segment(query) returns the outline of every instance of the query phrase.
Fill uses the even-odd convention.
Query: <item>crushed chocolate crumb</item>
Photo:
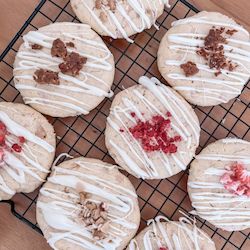
[[[65,74],[69,75],[74,76],[78,75],[80,71],[83,67],[87,60],[87,58],[80,56],[78,53],[72,52],[66,56],[63,63],[59,64],[59,67],[62,73]]]
[[[58,38],[59,39],[54,40],[52,46],[51,51],[51,55],[55,57],[65,58],[67,55],[67,50],[65,45],[63,41]]]
[[[101,11],[103,12],[100,12],[100,18],[102,22],[107,22],[108,18],[105,12]]]
[[[59,81],[58,73],[53,71],[42,69],[38,69],[40,70],[36,70],[33,77],[36,82],[40,84],[50,84],[59,85],[60,82]]]
[[[107,233],[108,233],[109,228],[109,224],[107,210],[105,205],[103,202],[99,204],[87,200],[88,194],[87,194],[83,192],[79,193],[79,203],[81,207],[81,210],[79,214],[79,217],[86,227],[90,229],[92,234],[94,238],[98,240],[103,239],[105,238]]]
[[[111,11],[115,11],[116,7],[116,1],[114,0],[108,0],[108,5]]]
[[[31,48],[34,50],[40,50],[44,47],[38,44],[32,44]]]
[[[196,64],[190,61],[186,62],[188,63],[182,64],[180,66],[183,70],[185,74],[186,78],[187,77],[197,74],[199,71],[199,69],[198,69]]]
[[[223,31],[224,33],[225,28],[221,28],[219,29],[211,29],[210,28],[209,33],[205,38],[205,39],[204,43],[206,48],[212,50],[216,50],[216,48],[218,48],[219,43],[226,43],[226,39],[222,36]]]
[[[230,62],[225,56],[224,46],[221,44],[226,44],[227,42],[226,38],[222,35],[225,33],[231,35],[236,31],[232,30],[228,30],[225,32],[225,28],[221,28],[217,29],[213,26],[213,28],[209,30],[209,34],[205,37],[204,42],[204,46],[197,49],[196,53],[204,58],[208,63],[209,68],[218,70],[215,72],[215,76],[217,76],[221,74],[221,70],[224,69],[228,69],[226,70],[232,71],[238,66],[237,64],[233,64],[231,60]]]
[[[114,12],[116,9],[116,0],[96,0],[95,3],[95,8],[100,10],[102,7],[103,6],[107,7],[112,11]]]
[[[96,10],[97,9],[101,9],[102,5],[102,0],[96,0],[95,3]]]
[[[227,29],[226,34],[231,36],[235,34],[233,33],[239,32],[237,30],[233,29],[232,30],[228,30]]]
[[[75,46],[76,45],[72,42],[67,42],[66,45],[67,47],[71,47],[74,48]]]

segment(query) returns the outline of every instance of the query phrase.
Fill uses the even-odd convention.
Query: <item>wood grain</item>
[[[4,0],[0,0],[0,30],[1,34],[0,43],[0,54],[21,27],[29,16],[30,16],[34,9],[37,4],[38,4],[39,0],[7,0],[9,1]]]
[[[189,0],[189,2],[195,6],[200,10],[214,11],[218,11],[231,17],[232,17],[239,23],[249,30],[250,30],[250,20],[249,15],[250,5],[250,1],[248,0],[237,0],[239,1],[231,0]]]
[[[19,249],[32,250],[48,250],[50,249],[44,238],[34,230],[22,223],[15,217],[10,213],[9,205],[5,204],[0,204],[0,209],[1,213],[0,220],[0,233],[1,237],[0,250],[15,250]]]
[[[14,217],[12,215],[9,211],[9,206],[0,204],[0,233],[1,237],[0,250],[15,250],[19,249],[32,250],[45,250],[50,249],[42,236]],[[0,0],[0,29],[1,33],[0,44],[0,54],[33,11],[39,0]],[[249,18],[250,0],[238,0],[237,2],[234,0],[189,0],[189,2],[196,6],[199,10],[218,11],[233,17],[235,19],[249,30],[250,30],[250,20]],[[51,17],[56,15],[59,13],[53,13],[53,9],[49,9],[48,12]],[[60,2],[64,4],[68,1],[64,0],[55,0],[55,2]],[[39,24],[44,22],[40,19],[36,20]],[[3,74],[2,70],[1,74]]]

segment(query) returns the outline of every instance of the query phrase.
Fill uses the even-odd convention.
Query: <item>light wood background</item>
[[[0,250],[17,250],[21,249],[30,250],[45,250],[50,249],[45,241],[43,237],[11,215],[8,206],[0,203]],[[0,54],[33,11],[39,0],[0,0]],[[250,30],[250,20],[249,16],[250,8],[250,0],[245,0],[189,0],[189,2],[196,6],[198,9],[202,10],[219,11],[233,17],[235,19],[249,30]],[[55,2],[68,2],[65,0],[55,0]]]

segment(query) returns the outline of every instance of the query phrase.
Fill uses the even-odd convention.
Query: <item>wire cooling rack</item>
[[[199,10],[184,0],[172,0],[170,9],[166,9],[163,15],[158,19],[159,31],[153,28],[133,37],[134,43],[130,44],[124,40],[113,40],[109,38],[103,38],[114,55],[116,64],[116,72],[113,90],[116,93],[137,83],[138,78],[142,75],[155,76],[164,82],[158,71],[156,61],[156,55],[160,40],[170,26],[172,21],[195,14]],[[48,118],[55,128],[57,136],[57,156],[64,151],[75,156],[79,155],[101,159],[110,163],[114,163],[107,151],[104,141],[104,133],[106,120],[112,100],[106,99],[88,115],[62,119],[56,118]],[[179,209],[187,213],[192,209],[186,189],[188,171],[186,171],[167,179],[150,181],[143,181],[127,174],[137,190],[141,212],[141,221],[140,230],[144,227],[147,220],[161,213],[174,221],[179,218]],[[194,106],[195,111],[199,118],[202,130],[200,144],[197,153],[209,143],[228,136],[237,137],[250,141],[250,83],[248,83],[240,97],[233,100],[226,104],[203,108]],[[0,97],[2,101],[22,102],[19,92],[14,88],[12,72],[14,57],[22,41],[22,35],[52,22],[66,21],[79,22],[72,11],[68,0],[41,0],[31,15],[0,56]],[[239,249],[250,250],[250,230],[229,233],[216,228],[209,223],[198,218],[198,226],[208,233],[216,243],[217,249]],[[35,230],[41,233],[35,218],[35,209],[38,190],[30,194],[16,194],[11,201],[3,201],[9,204],[13,215],[26,223]]]

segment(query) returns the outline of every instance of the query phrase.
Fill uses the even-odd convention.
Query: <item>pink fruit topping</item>
[[[4,153],[4,151],[8,151],[12,152],[14,151],[18,153],[20,153],[22,150],[22,144],[24,144],[26,140],[24,140],[26,139],[22,136],[17,137],[13,135],[9,132],[8,132],[6,127],[4,123],[2,122],[0,122],[0,162],[3,161]],[[6,138],[7,134],[9,136],[13,136],[13,138],[11,138],[17,142],[11,145],[10,146],[6,144]]]
[[[223,184],[225,189],[229,191],[231,193],[238,195],[245,195],[249,197],[250,197],[250,175],[249,175],[247,170],[242,164],[238,163],[235,163],[225,170],[227,170],[227,171],[220,179],[220,183],[222,183]]]
[[[172,154],[177,152],[177,147],[176,143],[181,141],[181,137],[178,135],[171,137],[169,134],[171,127],[171,119],[170,121],[171,113],[169,112],[166,114],[168,118],[166,120],[163,116],[157,115],[153,116],[151,119],[144,122],[137,118],[135,113],[133,112],[129,115],[136,119],[137,123],[134,127],[128,128],[133,137],[141,142],[143,149],[147,152],[160,151],[160,150],[167,154]],[[124,131],[122,128],[120,131]]]

